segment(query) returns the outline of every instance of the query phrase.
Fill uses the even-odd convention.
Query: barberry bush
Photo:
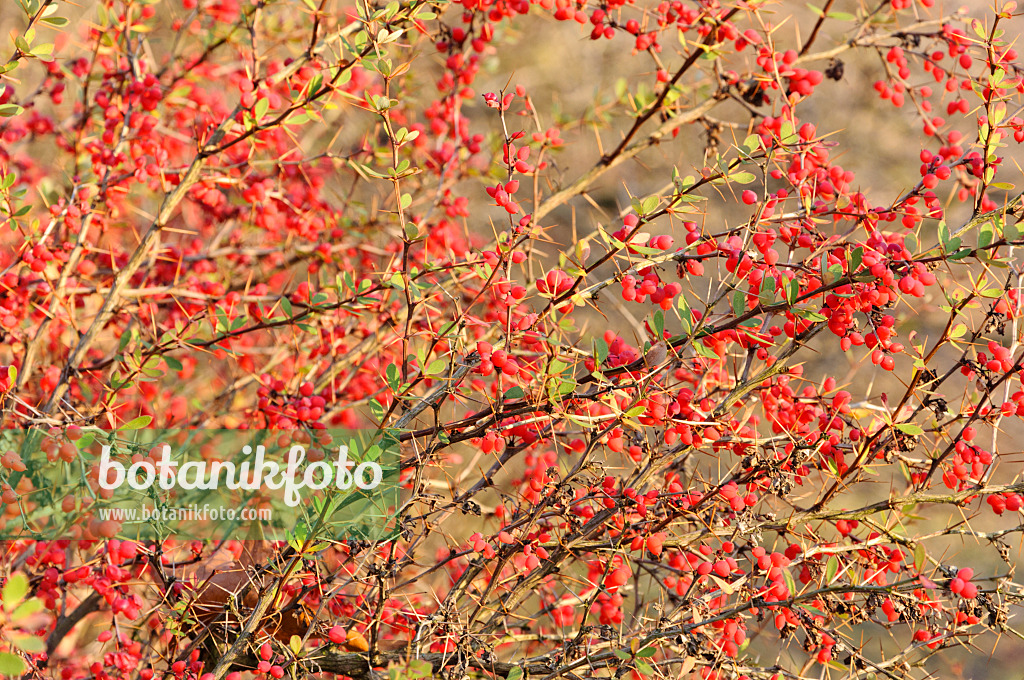
[[[0,17],[11,36],[0,70],[0,383],[4,428],[41,430],[53,465],[96,466],[75,444],[91,433],[144,427],[273,429],[309,441],[338,426],[401,442],[400,534],[386,541],[146,543],[121,539],[118,525],[90,514],[91,497],[68,496],[57,511],[78,517],[65,539],[4,542],[0,673],[28,678],[296,678],[311,674],[403,678],[847,678],[993,677],[1003,655],[1021,651],[1019,562],[1024,426],[1019,144],[1024,140],[1024,75],[1015,46],[1016,2],[949,11],[931,0],[776,2],[601,0],[96,0],[5,0]],[[36,494],[15,451],[2,455],[4,519],[15,522]],[[217,581],[221,562],[244,575]]]

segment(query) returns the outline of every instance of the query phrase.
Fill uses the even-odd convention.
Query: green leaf
[[[382,404],[376,399],[371,399],[369,403],[371,411],[375,418],[378,423],[382,420],[384,413],[384,408]]]
[[[684,294],[679,294],[677,301],[677,305],[684,332],[688,333],[692,326],[692,312]]]
[[[937,227],[937,231],[939,240],[944,246],[951,238],[950,232],[948,226],[945,221],[940,221]]]
[[[26,666],[24,662],[20,657],[8,652],[0,652],[0,674],[11,676],[20,676],[25,672]]]
[[[664,314],[662,310],[658,310],[653,314],[654,328],[655,332],[659,341],[663,338],[665,325],[664,322]]]
[[[780,137],[783,144],[792,144],[798,142],[798,136],[796,133],[793,123],[789,121],[785,121],[780,129]]]
[[[786,586],[789,591],[789,596],[792,597],[796,595],[797,593],[795,582],[792,575],[789,570],[784,570],[783,575],[786,585]]]
[[[394,364],[389,364],[386,369],[387,382],[392,391],[398,391],[401,383],[399,368]]]
[[[1016,224],[1006,223],[1003,228],[1003,232],[1004,238],[1008,241],[1015,241],[1021,238],[1021,233]]]
[[[596,337],[594,340],[594,353],[596,361],[598,365],[602,364],[608,357],[610,353],[610,349],[608,344],[603,337]]]
[[[42,610],[45,606],[40,598],[32,598],[23,602],[11,613],[10,618],[12,622],[18,622]]]
[[[269,108],[269,102],[268,98],[261,98],[255,103],[253,111],[254,116],[257,121],[265,116]]]
[[[637,670],[641,673],[647,675],[654,675],[654,669],[650,665],[645,662],[641,661],[637,661],[635,664]]]
[[[440,358],[431,362],[424,371],[426,375],[437,375],[443,372],[449,363],[446,359]]]
[[[836,555],[831,555],[827,562],[825,573],[825,585],[831,584],[838,572],[839,566],[839,561]]]
[[[648,408],[644,405],[637,405],[627,411],[623,415],[628,418],[634,418],[644,413]]]
[[[743,185],[748,184],[755,181],[757,177],[753,174],[748,172],[737,172],[729,175],[728,179],[735,183]]]
[[[988,221],[981,225],[978,242],[978,248],[987,248],[995,239],[995,230],[991,221]]]
[[[309,82],[306,87],[307,97],[311,97],[315,95],[315,93],[319,92],[323,83],[323,76],[320,74],[316,74]]]
[[[904,239],[904,245],[908,252],[912,253],[916,253],[919,247],[919,241],[917,237],[914,233],[908,233]],[[851,272],[854,271],[851,266]]]
[[[852,252],[850,258],[849,271],[852,273],[856,272],[860,267],[863,262],[863,257],[864,251],[863,247],[857,247]]]
[[[126,382],[121,375],[119,371],[114,370],[109,379],[110,385],[112,389],[117,390],[121,388]]]
[[[514,386],[508,390],[504,394],[504,400],[510,400],[521,399],[526,395],[522,388],[518,386]]]
[[[614,650],[615,655],[622,660],[628,660],[632,657],[629,653],[622,650]]]
[[[713,350],[709,348],[702,342],[695,342],[692,346],[697,353],[706,358],[713,360],[717,360],[720,358]]]
[[[45,651],[46,647],[45,643],[36,635],[16,633],[11,635],[11,641],[13,646],[27,653],[39,653]]]
[[[914,435],[920,435],[924,433],[923,428],[913,423],[905,422],[896,424],[896,428],[907,434]]]
[[[984,40],[988,40],[987,32],[986,28],[982,22],[976,19],[971,19],[970,23],[972,28],[977,35]]]
[[[29,590],[29,582],[26,576],[19,572],[10,576],[2,591],[2,600],[4,609],[9,612],[13,611],[24,598],[27,594]]]
[[[827,285],[835,282],[842,278],[843,274],[842,268],[840,264],[834,264],[827,267],[827,269],[823,267],[822,272],[822,282]]]
[[[0,117],[10,117],[18,115],[22,113],[24,109],[22,107],[15,104],[6,104],[4,105],[0,105]]]
[[[636,657],[643,658],[648,658],[654,656],[658,650],[654,647],[650,646],[644,648],[640,650],[636,653]]]
[[[563,395],[568,394],[574,391],[577,385],[576,381],[572,378],[566,379],[559,379],[553,391],[556,394]]]
[[[745,295],[742,291],[737,289],[732,295],[731,304],[733,313],[737,316],[739,316],[743,314],[745,310]]]
[[[126,431],[142,429],[151,423],[154,417],[147,415],[143,415],[125,423],[117,429],[120,431]]]
[[[553,376],[555,375],[559,375],[565,371],[570,365],[558,359],[551,360],[549,367],[549,374]]]
[[[514,667],[509,670],[506,680],[520,680],[523,676],[523,670],[519,667]]]

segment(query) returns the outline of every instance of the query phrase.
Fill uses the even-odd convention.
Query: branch
[[[547,198],[535,211],[533,221],[537,222],[570,199],[584,192],[589,186],[606,172],[637,155],[648,148],[655,145],[675,128],[694,121],[702,117],[724,99],[724,95],[717,93],[696,107],[670,119],[645,139],[601,159],[587,172],[569,186]]]
[[[103,599],[98,591],[94,591],[73,610],[70,614],[60,617],[47,639],[46,648],[47,657],[51,656],[62,641],[81,620],[98,609]]]

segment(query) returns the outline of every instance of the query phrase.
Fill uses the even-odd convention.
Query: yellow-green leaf
[[[124,431],[141,429],[147,426],[153,420],[152,416],[144,415],[127,422],[118,428],[119,431]]]
[[[29,582],[26,576],[21,573],[14,573],[8,580],[3,589],[2,594],[3,606],[5,610],[9,612],[14,610],[27,594],[29,590]]]
[[[0,652],[0,674],[8,676],[20,676],[25,672],[26,666],[24,662],[20,657],[8,652]]]

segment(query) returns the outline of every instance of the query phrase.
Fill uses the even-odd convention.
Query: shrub
[[[5,428],[40,430],[52,465],[95,469],[76,441],[145,427],[273,430],[309,440],[334,427],[401,444],[400,533],[385,541],[339,540],[314,532],[291,541],[136,542],[91,509],[97,495],[67,496],[56,513],[75,520],[61,539],[22,538],[5,543],[0,673],[63,678],[231,678],[333,673],[362,678],[389,667],[393,676],[762,678],[943,676],[958,651],[1015,635],[1009,620],[1020,597],[1010,544],[1021,531],[1020,420],[1024,413],[1018,166],[1012,156],[1023,139],[1021,62],[1012,42],[1015,3],[997,0],[993,10],[945,15],[929,0],[895,0],[842,10],[766,2],[569,0],[364,1],[108,0],[84,7],[50,0],[19,0],[11,56],[0,69],[0,208],[5,226],[0,264],[0,387]],[[20,454],[0,457],[7,528],[39,509]]]

